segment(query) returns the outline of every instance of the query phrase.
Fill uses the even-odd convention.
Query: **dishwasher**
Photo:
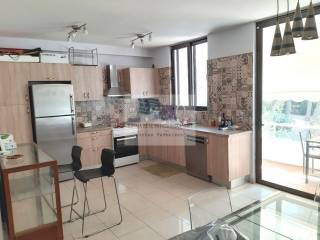
[[[211,179],[210,178],[207,173],[207,146],[208,140],[206,137],[198,136],[187,135],[185,138],[185,142],[186,164],[187,173],[190,175],[209,181]]]

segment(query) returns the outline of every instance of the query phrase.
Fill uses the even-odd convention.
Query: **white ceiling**
[[[154,47],[173,44],[179,42],[203,36],[213,31],[230,26],[261,19],[275,14],[276,0],[159,0],[45,0],[2,0],[1,7],[0,36],[21,37],[54,40],[65,40],[68,30],[67,26],[77,23],[88,23],[89,36],[79,35],[75,41],[82,42],[124,46],[128,46],[134,33],[153,31],[153,39],[151,43],[146,42],[146,47]],[[281,11],[284,12],[286,8],[286,1],[281,1]],[[303,6],[307,5],[310,0],[300,0]],[[291,0],[291,9],[295,8],[296,0]]]

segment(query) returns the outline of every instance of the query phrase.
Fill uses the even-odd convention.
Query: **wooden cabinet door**
[[[119,82],[119,86],[126,91],[130,93],[131,93],[131,88],[130,73],[130,69],[128,68],[126,69],[124,69],[118,70]]]
[[[104,69],[101,67],[90,67],[89,70],[89,78],[91,83],[89,87],[88,87],[90,92],[89,95],[89,99],[92,100],[101,100],[105,97],[103,96],[104,84]]]
[[[75,100],[78,101],[99,100],[103,99],[103,80],[104,82],[103,68],[99,67],[87,66],[72,66],[72,81],[74,89],[75,96]]]
[[[155,79],[155,69],[151,68],[130,68],[130,77],[131,97],[134,98],[147,98],[154,97],[156,92]]]
[[[77,136],[77,144],[83,148],[81,156],[82,167],[88,167],[93,165],[95,161],[95,152],[92,145],[92,138],[90,133],[78,133]]]
[[[138,126],[138,140],[139,152],[140,156],[146,156],[148,155],[147,146],[147,136],[148,132],[147,130],[147,126],[146,124],[142,124]]]
[[[101,163],[101,154],[103,149],[113,149],[112,138],[112,134],[111,130],[106,130],[104,131],[100,131],[96,133],[93,137],[93,145],[96,150],[96,165],[100,165]]]
[[[64,64],[44,63],[30,63],[30,80],[33,81],[70,81],[71,79],[71,66],[68,64]]]
[[[207,155],[207,165],[208,175],[212,176],[213,180],[218,180],[218,182],[223,183],[228,181],[229,179],[229,174],[228,170],[229,166],[228,157],[228,136],[221,136],[213,134],[210,134],[208,138]]]
[[[171,128],[169,131],[168,143],[167,154],[167,161],[181,166],[185,166],[185,149],[184,138],[184,134],[183,130],[176,128]]]
[[[156,145],[157,147],[155,153],[156,151],[156,155],[160,161],[167,161],[168,156],[167,154],[168,142],[167,144],[168,138],[167,134],[168,136],[169,129],[161,126],[160,127],[155,129],[156,133],[156,140],[157,144]]]
[[[0,133],[9,133],[13,134],[15,140],[18,144],[25,143],[33,143],[32,133],[32,129],[30,109],[28,105],[12,105],[10,106],[0,106]]]
[[[0,106],[17,105],[24,105],[29,104],[28,83],[29,78],[30,80],[29,63],[17,63],[1,62],[0,65]]]
[[[74,90],[74,95],[75,101],[83,101],[88,100],[88,92],[86,88],[86,77],[85,72],[86,74],[85,67],[81,66],[72,66],[71,69],[71,77]]]

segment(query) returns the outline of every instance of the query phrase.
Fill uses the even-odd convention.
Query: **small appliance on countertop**
[[[81,128],[86,128],[93,127],[93,126],[92,122],[80,122],[79,125]]]
[[[0,135],[0,154],[4,154],[8,153],[13,150],[17,148],[17,145],[12,134],[3,133],[1,134]]]
[[[115,155],[115,167],[120,167],[140,162],[139,161],[138,140],[138,128],[133,126],[125,126],[123,127],[113,128],[113,139]]]

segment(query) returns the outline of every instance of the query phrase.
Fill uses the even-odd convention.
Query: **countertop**
[[[177,128],[181,129],[186,130],[201,132],[210,134],[214,134],[226,136],[248,132],[252,131],[250,130],[232,130],[234,129],[226,130],[220,130],[217,128],[206,126],[201,125],[197,124],[189,125],[184,126],[177,123],[179,122],[176,121],[147,121],[149,122],[144,122],[139,124],[151,124],[160,125],[164,127],[173,128]]]
[[[81,127],[77,127],[77,133],[93,132],[97,131],[110,130],[112,129],[112,127],[108,125],[98,125],[94,126],[85,128]]]
[[[238,134],[250,131],[248,130],[232,130],[234,129],[226,130],[219,130],[218,128],[210,127],[199,125],[193,125],[189,126],[181,126],[180,128],[185,130],[189,130],[206,133],[213,134],[229,136],[231,135]]]
[[[206,126],[195,124],[187,126],[179,125],[177,121],[164,121],[159,120],[155,121],[150,121],[131,123],[127,125],[131,126],[129,125],[137,126],[141,124],[162,125],[160,126],[171,128],[177,128],[185,130],[195,131],[204,133],[221,135],[226,136],[235,135],[233,134],[238,134],[250,131],[251,130],[220,130],[217,128]],[[89,127],[87,128],[77,127],[77,133],[93,132],[107,130],[111,130],[112,128],[111,126],[107,125],[98,125],[96,126]]]

